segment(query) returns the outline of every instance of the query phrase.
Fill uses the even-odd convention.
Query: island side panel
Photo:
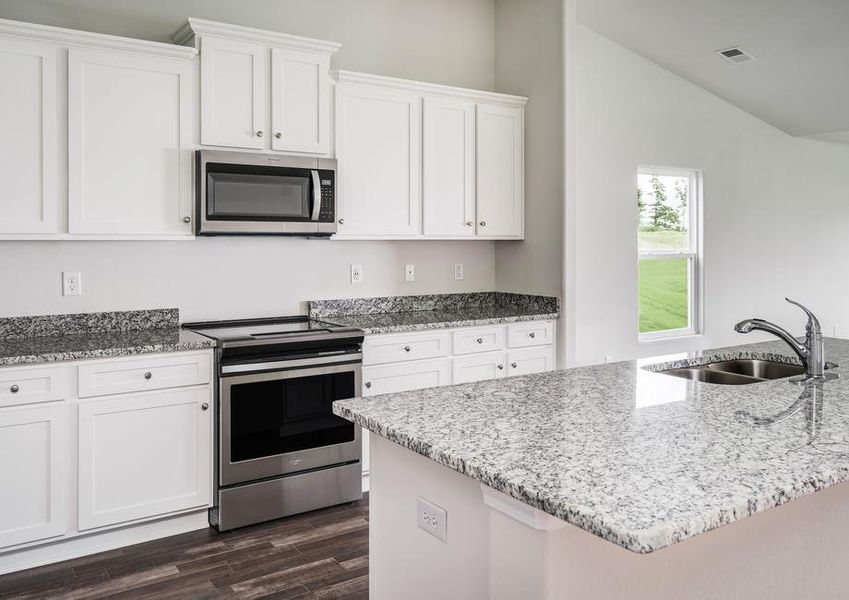
[[[479,483],[376,435],[372,435],[370,449],[370,599],[378,600],[484,599],[488,597],[488,512],[482,502]],[[417,527],[417,500],[419,496],[447,510],[447,535],[445,543]]]

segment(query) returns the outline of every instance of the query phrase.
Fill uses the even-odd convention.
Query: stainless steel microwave
[[[328,236],[336,233],[335,177],[336,161],[331,159],[238,152],[198,150],[196,168],[197,177],[196,230],[197,235],[283,235]]]

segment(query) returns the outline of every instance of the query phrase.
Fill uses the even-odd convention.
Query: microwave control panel
[[[319,170],[319,176],[321,187],[321,205],[319,213],[319,222],[335,222],[335,204],[334,200],[335,190],[334,171],[330,170]]]

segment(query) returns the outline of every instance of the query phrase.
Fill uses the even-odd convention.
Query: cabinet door
[[[68,143],[69,155],[69,229],[70,233],[113,234],[119,233],[161,235],[192,234],[191,224],[184,221],[191,216],[192,199],[190,130],[192,117],[191,62],[102,51],[73,50],[69,51]]]
[[[63,535],[66,530],[66,514],[65,507],[67,474],[66,421],[67,406],[60,404],[22,409],[11,409],[0,411],[0,473],[3,481],[0,489],[0,548]]]
[[[209,500],[212,450],[210,433],[211,427],[211,394],[208,388],[190,390],[155,392],[82,402],[79,406],[79,530],[85,530],[207,505]]]
[[[423,230],[425,235],[446,236],[475,236],[475,107],[473,103],[454,99],[426,98],[424,102],[423,119]]]
[[[453,383],[455,384],[501,378],[505,376],[505,352],[490,352],[487,353],[458,357],[453,360]]]
[[[265,147],[267,100],[268,96],[267,73],[268,49],[260,45],[205,36],[201,41],[201,144],[208,145],[260,149]]]
[[[338,98],[337,141],[339,205],[339,234],[379,236],[412,236],[421,233],[421,99],[417,94],[374,87],[340,84]]]
[[[483,236],[524,237],[524,189],[523,108],[479,104],[477,108],[477,234]]]
[[[58,191],[56,180],[57,158],[56,111],[57,49],[52,46],[0,39],[0,114],[0,180],[2,187],[0,194],[0,233],[49,233],[57,231]]]
[[[273,150],[328,154],[330,120],[330,106],[329,102],[330,86],[329,74],[330,66],[330,57],[326,55],[273,48],[271,56],[272,104],[272,131],[271,146]]]
[[[445,358],[441,359],[415,361],[404,363],[383,365],[370,367],[363,367],[363,397],[441,386],[450,384],[451,376],[451,359]]]
[[[523,375],[550,371],[554,369],[554,351],[552,346],[543,346],[524,349],[508,351],[507,355],[508,371],[508,375]]]

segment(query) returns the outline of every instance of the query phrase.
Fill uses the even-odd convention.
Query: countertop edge
[[[112,358],[148,354],[210,349],[214,348],[216,344],[214,340],[197,340],[174,343],[157,344],[133,346],[120,346],[109,348],[60,352],[51,352],[36,354],[7,357],[0,357],[0,367],[40,364],[78,360],[84,360],[100,358]]]
[[[493,325],[519,322],[557,320],[561,317],[559,313],[539,313],[541,314],[518,315],[514,316],[450,321],[405,325],[397,325],[381,327],[360,327],[366,335],[423,331],[467,327]],[[326,321],[333,322],[332,317],[325,318]]]

